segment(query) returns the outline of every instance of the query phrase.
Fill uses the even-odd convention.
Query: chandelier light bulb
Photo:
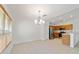
[[[38,23],[37,19],[35,19],[34,22],[36,25]]]
[[[42,23],[45,24],[45,21],[43,19]]]

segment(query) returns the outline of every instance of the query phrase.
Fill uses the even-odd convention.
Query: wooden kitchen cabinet
[[[70,35],[63,35],[62,38],[62,43],[65,45],[69,46],[70,44]]]
[[[50,26],[48,27],[53,29],[51,30],[60,30],[60,28],[63,28],[65,30],[72,30],[73,28],[73,24],[69,24],[65,25],[61,25],[57,26],[59,25],[55,26]]]
[[[64,33],[66,33],[65,30],[73,30],[73,24],[66,24],[64,25],[59,25],[55,26],[57,25],[53,26],[49,26],[49,28],[53,31],[52,34],[49,35],[54,37],[52,38],[58,38],[62,37],[62,35],[61,31],[62,29]],[[64,36],[67,38],[68,38],[68,36]],[[65,42],[63,41],[63,43],[67,43]],[[65,41],[64,37],[63,38]]]
[[[52,26],[53,30],[60,30],[60,26]]]
[[[61,34],[59,32],[55,32],[51,35],[53,35],[53,38],[59,38],[59,34]]]
[[[73,24],[66,24],[68,25],[64,25],[60,26],[65,29],[63,30],[72,30],[73,28]]]

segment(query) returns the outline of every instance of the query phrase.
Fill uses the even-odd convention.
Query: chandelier
[[[42,13],[39,9],[38,11],[38,15],[37,19],[34,20],[35,24],[45,24],[45,16],[48,16],[44,14],[42,16]]]

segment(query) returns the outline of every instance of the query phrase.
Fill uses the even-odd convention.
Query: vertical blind
[[[7,47],[8,46],[12,39],[12,28],[11,30],[12,26],[12,22],[10,18],[4,11],[5,10],[1,8],[1,5],[0,8],[0,53],[4,51]]]

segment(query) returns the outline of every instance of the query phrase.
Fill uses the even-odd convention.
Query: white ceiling
[[[79,8],[79,5],[75,4],[6,4],[8,5],[4,5],[8,10],[11,14],[15,21],[16,19],[19,20],[23,19],[27,19],[32,18],[30,19],[35,18],[36,18],[38,14],[37,13],[38,10],[41,10],[44,15],[45,13],[48,17],[48,19],[50,19],[57,16],[61,15],[70,11],[74,9]]]

